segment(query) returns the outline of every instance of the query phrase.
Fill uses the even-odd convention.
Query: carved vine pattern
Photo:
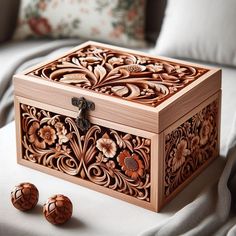
[[[145,138],[125,133],[93,124],[87,132],[83,133],[77,128],[75,119],[43,110],[27,105],[21,104],[22,132],[23,158],[31,162],[77,177],[114,190],[137,198],[146,201],[150,201],[150,149],[151,143],[150,139]]]
[[[170,133],[165,136],[165,188],[164,192],[166,198],[178,187],[185,181],[200,167],[207,161],[211,158],[216,156],[217,152],[217,142],[218,137],[217,120],[218,103],[219,102],[215,101],[209,105],[196,114],[174,130]]]
[[[163,101],[207,72],[207,69],[197,68],[192,66],[182,65],[157,59],[119,51],[113,50],[106,48],[91,45],[81,49],[47,65],[31,72],[30,75],[39,77],[50,80],[72,85],[102,93],[138,103],[155,107]]]

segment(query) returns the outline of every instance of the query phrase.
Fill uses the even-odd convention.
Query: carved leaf
[[[80,66],[80,62],[79,62],[78,58],[74,57],[72,57],[72,62],[77,65]]]
[[[178,67],[176,70],[177,73],[182,73],[188,70],[186,69],[188,68],[184,68]]]
[[[84,179],[85,177],[85,173],[83,169],[82,169],[80,173],[81,178]]]
[[[150,71],[154,73],[155,73],[159,72],[163,70],[163,65],[157,65],[149,64],[151,65],[147,65],[146,68]]]
[[[131,98],[138,97],[140,95],[140,91],[139,87],[133,84],[127,84],[127,86],[131,91],[131,92],[127,98]]]
[[[97,65],[94,70],[94,73],[99,80],[101,81],[106,75],[106,70],[103,66],[99,65]]]
[[[115,86],[111,88],[111,91],[115,94],[121,97],[126,95],[127,93],[128,95],[129,89],[125,86]]]
[[[168,74],[172,73],[175,69],[175,67],[168,63],[163,63],[164,68],[167,72]]]
[[[58,69],[54,71],[51,73],[49,78],[53,80],[56,79],[58,79],[58,77],[60,78],[61,76],[66,75],[69,73],[76,72],[78,71],[78,69],[72,68],[61,68],[63,69]]]
[[[197,72],[195,68],[193,67],[188,67],[188,68],[192,73],[192,75],[195,75]]]
[[[157,91],[163,94],[164,95],[170,94],[169,93],[169,88],[168,90],[167,86],[164,85],[159,83],[151,83],[151,87],[154,87],[156,91]]]
[[[109,70],[112,70],[113,68],[113,66],[111,64],[107,63],[105,63],[105,67]]]
[[[85,77],[87,76],[81,73],[70,73],[72,74],[67,74],[63,75],[63,76],[60,80],[61,82],[68,83],[85,83],[90,84],[90,81]]]
[[[179,78],[175,76],[167,74],[168,73],[162,73],[161,76],[164,80],[171,81],[179,81]]]
[[[79,61],[85,62],[92,63],[101,61],[101,59],[97,57],[89,56],[84,58],[83,57],[79,59],[81,60]]]

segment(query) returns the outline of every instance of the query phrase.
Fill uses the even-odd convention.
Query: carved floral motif
[[[207,161],[211,158],[215,157],[217,153],[218,132],[217,129],[217,118],[218,102],[214,101],[209,105],[196,114],[174,130],[170,133],[165,136],[165,188],[164,192],[166,198],[179,186],[185,181],[200,167]]]
[[[144,168],[143,162],[141,161],[137,154],[134,154],[134,153],[131,155],[128,150],[124,150],[119,154],[117,160],[118,158],[119,165],[120,165],[122,170],[126,172],[124,173],[129,176],[133,179],[137,179],[139,176],[143,176],[143,172]]]
[[[92,125],[90,129],[86,132],[82,132],[77,128],[75,119],[43,110],[27,105],[21,104],[22,139],[23,151],[23,158],[27,160],[52,169],[60,171],[69,175],[78,177],[94,183],[137,198],[146,201],[150,201],[150,139],[143,138],[111,129],[96,125]]]
[[[83,48],[43,67],[28,74],[42,78],[76,86],[109,95],[114,96],[127,100],[155,107],[163,101],[207,72],[207,70],[190,66],[167,62],[162,60],[114,50],[110,49],[91,45]]]

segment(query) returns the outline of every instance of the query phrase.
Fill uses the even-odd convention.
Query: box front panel
[[[179,191],[212,160],[219,154],[219,133],[220,127],[219,123],[220,107],[220,93],[218,93],[197,107],[187,115],[177,122],[164,132],[164,160],[163,167],[164,171],[163,196],[163,203],[169,200]]]
[[[92,118],[91,120],[92,124],[88,131],[82,132],[77,126],[74,111],[67,115],[68,111],[43,104],[26,99],[19,98],[16,104],[19,115],[20,138],[21,140],[20,151],[21,155],[17,158],[19,163],[32,167],[53,175],[67,179],[71,181],[127,201],[153,210],[156,206],[153,200],[155,193],[151,193],[151,145],[154,134],[144,131],[137,130],[120,125]]]

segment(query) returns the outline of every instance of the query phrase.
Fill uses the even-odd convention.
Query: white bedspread
[[[229,193],[234,194],[236,184],[233,177],[231,183],[230,192],[227,188],[228,175],[232,172],[232,177],[235,173],[233,166],[235,153],[233,149],[225,171],[217,190],[216,186],[224,166],[225,158],[221,157],[210,165],[207,169],[188,186],[168,205],[159,213],[155,213],[112,198],[107,196],[24,167],[16,164],[14,122],[0,130],[0,222],[0,235],[8,236],[17,235],[44,235],[85,235],[93,236],[106,235],[137,235],[142,232],[146,235],[176,235],[180,234],[191,235],[210,235],[214,231],[218,230],[218,235],[225,235],[236,221],[234,217],[229,218],[228,214],[235,214],[229,208],[231,201]],[[15,71],[23,69],[35,63],[56,55],[81,42],[77,40],[60,40],[49,43],[45,41],[14,43],[7,44],[0,47],[0,62],[1,66],[0,81],[0,128],[3,123],[8,122],[13,118],[12,105],[12,91],[11,78]],[[230,132],[234,130],[232,125],[236,108],[236,68],[223,68],[223,79],[222,83],[223,95],[222,103],[221,154],[225,155]],[[41,211],[42,205],[48,197],[55,193],[61,193],[69,196],[74,204],[74,215],[72,220],[62,227],[56,227],[51,225],[44,220]],[[38,186],[40,193],[39,205],[31,214],[19,212],[11,206],[9,194],[13,185],[23,181],[29,181]],[[213,224],[221,229],[212,229]],[[147,230],[155,226],[154,231]],[[235,234],[232,228],[230,236]],[[212,189],[204,191],[202,189]],[[194,199],[198,200],[191,203]],[[196,196],[201,193],[200,197]]]
[[[142,232],[162,223],[186,205],[195,199],[202,190],[216,183],[224,165],[224,161],[220,158],[212,163],[208,168],[189,185],[171,202],[159,213],[152,212],[111,197],[71,183],[20,165],[16,164],[15,133],[15,128],[14,121],[0,130],[0,236],[76,236],[80,235],[87,236],[135,236]],[[72,200],[74,207],[73,218],[63,226],[57,227],[49,224],[44,218],[42,214],[42,206],[48,197],[56,193],[60,193],[66,195]],[[32,212],[24,213],[17,210],[11,205],[10,196],[10,192],[14,185],[25,181],[32,182],[38,187],[40,195],[38,205]]]

